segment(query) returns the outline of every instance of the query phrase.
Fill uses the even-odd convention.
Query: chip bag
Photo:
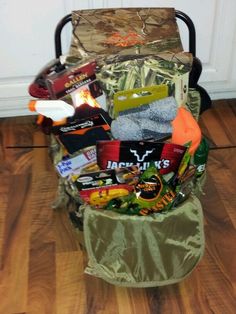
[[[173,204],[176,194],[167,184],[163,178],[158,171],[153,162],[141,175],[139,180],[135,186],[133,192],[126,196],[115,198],[108,202],[106,209],[115,211],[124,214],[133,215],[146,215],[158,212],[165,210],[169,210]]]

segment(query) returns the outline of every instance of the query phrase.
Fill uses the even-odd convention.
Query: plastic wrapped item
[[[194,155],[194,164],[196,167],[196,177],[198,178],[202,176],[205,171],[208,158],[209,149],[209,145],[205,137],[203,137],[199,146],[196,151]]]
[[[140,171],[137,166],[132,166],[132,167],[104,170],[96,172],[92,172],[84,175],[79,175],[74,181],[75,186],[78,188],[80,195],[81,199],[87,204],[89,204],[97,208],[103,208],[111,199],[116,198],[120,196],[129,195],[134,189],[135,184],[139,177]]]
[[[96,148],[95,146],[91,146],[86,148],[85,148],[77,152],[78,153],[74,156],[65,155],[55,166],[59,174],[63,177],[68,177],[77,174],[77,175],[82,174],[85,172],[90,172],[94,170],[99,170],[97,165],[97,169],[93,168],[96,167],[97,163],[96,152]]]
[[[146,215],[151,214],[165,210],[169,210],[173,204],[176,194],[167,184],[159,173],[153,162],[141,175],[138,182],[134,185],[134,191],[127,196],[112,199],[105,208],[109,210],[113,210],[123,214],[134,215]]]
[[[63,146],[64,146],[70,155],[81,149],[91,146],[96,145],[96,141],[101,140],[108,140],[111,138],[108,132],[110,131],[110,127],[108,123],[105,119],[101,113],[97,115],[82,119],[76,119],[63,125],[57,126],[52,128],[52,131]]]

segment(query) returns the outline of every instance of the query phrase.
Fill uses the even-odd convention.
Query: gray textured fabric
[[[126,116],[133,119],[144,119],[142,118],[153,120],[159,122],[161,122],[170,121],[174,119],[177,113],[177,104],[175,99],[172,95],[171,97],[166,97],[166,98],[155,101],[149,104],[142,105],[138,107],[131,109],[126,110],[119,113],[120,116]]]
[[[157,122],[152,120],[146,119],[132,119],[126,116],[120,116],[112,122],[111,127],[111,131],[114,138],[122,140],[143,140],[152,137],[155,133],[156,135],[155,139],[159,138],[168,133],[172,133],[172,127],[170,122]]]

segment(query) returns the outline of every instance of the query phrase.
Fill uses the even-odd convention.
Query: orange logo
[[[128,35],[122,35],[118,32],[115,33],[110,36],[105,42],[106,44],[114,46],[123,47],[127,47],[136,45],[140,45],[144,44],[145,41],[142,39],[140,35],[139,36],[136,32],[130,31],[126,34]]]

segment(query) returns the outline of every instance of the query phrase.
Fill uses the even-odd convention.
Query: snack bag
[[[97,141],[96,148],[97,146],[97,160],[98,164],[101,169],[113,169],[119,167],[127,167],[132,165],[136,165],[143,171],[147,169],[150,165],[153,160],[155,167],[159,169],[161,174],[166,174],[172,172],[176,172],[187,148],[185,146],[168,143],[159,142],[153,141],[125,141],[113,140],[111,141]]]
[[[139,180],[134,188],[134,192],[126,196],[121,197],[113,199],[107,204],[106,209],[116,211],[120,213],[131,215],[146,215],[156,213],[165,210],[169,210],[173,204],[176,194],[167,184],[162,177],[158,171],[153,163],[152,163],[150,167],[142,173]]]

